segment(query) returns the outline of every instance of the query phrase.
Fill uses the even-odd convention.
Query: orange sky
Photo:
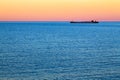
[[[119,20],[120,22],[120,0],[0,0],[0,21],[51,21],[72,20],[89,20],[93,19],[100,20]]]

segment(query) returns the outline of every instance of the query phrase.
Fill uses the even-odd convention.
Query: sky
[[[93,20],[110,21],[120,21],[120,0],[0,0],[0,21],[63,21],[80,20],[90,20],[95,19]]]

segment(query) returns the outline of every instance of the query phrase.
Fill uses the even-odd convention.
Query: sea
[[[66,21],[67,22],[0,22],[0,80],[120,80],[120,22],[101,22],[97,24],[88,24],[90,23],[84,24],[85,23],[78,24],[70,23]]]

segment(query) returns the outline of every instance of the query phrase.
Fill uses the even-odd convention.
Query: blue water
[[[120,22],[101,22],[98,24],[71,24],[68,22],[0,22],[0,80],[120,80]]]

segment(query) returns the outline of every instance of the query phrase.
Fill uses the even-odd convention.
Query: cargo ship
[[[70,23],[100,23],[98,21],[92,20],[90,21],[70,21]]]

